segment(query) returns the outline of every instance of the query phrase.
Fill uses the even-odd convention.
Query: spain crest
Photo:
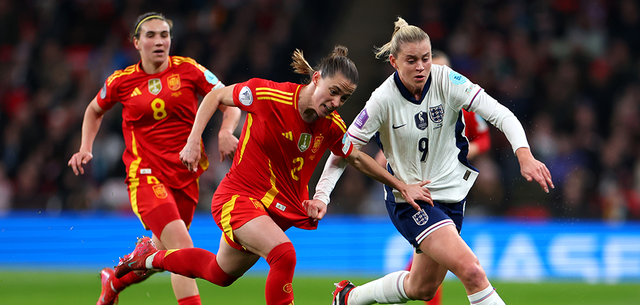
[[[180,75],[178,74],[173,74],[167,78],[168,87],[172,90],[174,91],[179,90],[181,86]]]
[[[299,150],[302,152],[306,151],[310,146],[312,137],[312,135],[307,133],[302,133],[299,140],[298,145]]]
[[[151,78],[148,82],[148,88],[150,93],[156,95],[162,90],[162,85],[160,79],[156,78],[152,79]]]
[[[164,186],[165,185],[161,183],[159,184],[153,185],[153,187],[152,188],[156,197],[162,199],[167,198],[168,194]]]
[[[317,153],[320,147],[323,140],[323,136],[316,136],[314,140],[314,145],[313,143],[312,151],[313,153]]]

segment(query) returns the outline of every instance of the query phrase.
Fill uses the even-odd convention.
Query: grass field
[[[0,304],[45,304],[49,305],[88,304],[95,304],[100,292],[100,284],[98,273],[26,272],[4,271],[0,269]],[[624,284],[610,285],[606,284],[556,283],[530,284],[493,282],[502,297],[510,305],[546,304],[615,305],[640,304],[640,284]],[[198,279],[203,304],[264,304],[263,290],[265,277],[254,275],[241,278],[230,287],[222,288]],[[131,287],[121,293],[119,305],[176,304],[167,273],[155,275],[145,282]],[[321,278],[297,277],[294,282],[297,305],[330,305],[333,284],[343,278],[325,277]],[[462,286],[458,280],[445,281],[443,297],[443,304],[469,304]],[[356,284],[363,283],[371,278],[349,278]],[[414,301],[407,303],[415,305],[423,303]]]

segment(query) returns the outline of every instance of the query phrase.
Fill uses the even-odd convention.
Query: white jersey
[[[478,171],[467,161],[468,141],[464,134],[464,124],[461,108],[469,105],[482,89],[446,66],[432,65],[431,72],[420,101],[415,100],[401,82],[397,74],[393,74],[379,87],[375,90],[364,108],[347,131],[353,140],[366,144],[372,137],[376,136],[387,160],[389,171],[402,181],[411,184],[426,180],[432,181],[426,187],[430,190],[433,200],[445,202],[458,202],[464,199],[477,177]],[[397,190],[393,192],[397,201],[405,201]]]
[[[448,203],[458,202],[464,199],[478,176],[478,171],[467,161],[468,141],[465,135],[462,108],[476,113],[504,132],[511,145],[514,152],[521,147],[529,147],[524,130],[512,112],[485,93],[483,89],[447,66],[432,65],[429,77],[424,87],[421,99],[416,101],[400,80],[396,72],[388,78],[375,90],[360,113],[348,129],[348,133],[357,149],[361,147],[375,136],[388,162],[387,169],[398,179],[407,184],[412,184],[427,180],[432,181],[425,186],[429,189],[433,200]],[[332,155],[328,161],[316,189],[315,199],[328,203],[330,194],[347,164]],[[397,190],[393,190],[393,197],[389,193],[392,188],[385,186],[385,199],[399,202],[407,202]]]

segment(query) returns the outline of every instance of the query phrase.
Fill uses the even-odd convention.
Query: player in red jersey
[[[198,105],[198,95],[204,96],[210,91],[224,87],[216,76],[191,58],[176,56],[169,56],[172,22],[161,14],[147,13],[138,17],[132,36],[133,43],[142,59],[136,64],[114,72],[106,81],[103,87],[86,109],[82,130],[82,140],[80,150],[73,155],[68,163],[76,175],[84,173],[83,166],[93,158],[91,151],[104,114],[118,102],[122,104],[122,127],[126,148],[122,156],[127,169],[126,182],[133,211],[140,219],[145,229],[152,231],[155,243],[160,249],[190,248],[194,245],[188,232],[199,197],[198,177],[209,165],[203,150],[198,171],[189,171],[182,165],[179,157],[180,147],[184,146],[194,121]],[[119,279],[113,276],[114,271],[108,267],[101,272],[102,292],[97,305],[114,304],[120,291],[132,284],[144,280],[150,273],[144,274],[132,272]],[[219,108],[225,113],[219,135],[219,147],[222,161],[226,156],[232,157],[239,140],[232,134],[238,123],[241,112],[236,108],[228,108],[223,105]],[[183,276],[172,274],[171,279],[175,295],[180,305],[201,304],[196,281]],[[198,145],[203,146],[199,137]]]
[[[187,143],[181,153],[181,159],[191,171],[199,170],[201,150],[198,140],[209,119],[219,104],[238,107],[248,113],[232,167],[217,189],[212,201],[212,213],[217,224],[224,232],[217,255],[199,248],[162,251],[156,251],[151,242],[140,242],[126,260],[116,267],[116,276],[132,270],[162,269],[192,277],[202,278],[221,286],[228,286],[255,264],[261,256],[271,266],[266,280],[265,295],[267,305],[293,304],[294,299],[292,283],[296,260],[295,250],[285,231],[291,227],[314,230],[327,211],[324,203],[309,204],[308,181],[326,149],[347,159],[354,167],[373,178],[400,190],[410,203],[416,200],[431,200],[429,192],[423,187],[428,181],[410,185],[402,183],[382,168],[368,155],[354,148],[347,136],[345,123],[335,110],[343,105],[356,88],[358,81],[358,73],[352,61],[346,57],[348,49],[338,45],[331,55],[324,58],[315,70],[310,66],[299,51],[294,52],[292,65],[297,73],[312,75],[310,84],[278,83],[262,79],[253,79],[209,93],[203,100]]]

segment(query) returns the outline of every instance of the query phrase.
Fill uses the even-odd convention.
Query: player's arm
[[[346,157],[347,162],[362,173],[401,192],[403,196],[416,210],[420,210],[420,206],[414,200],[419,200],[427,202],[433,206],[431,195],[428,189],[423,186],[431,182],[429,181],[424,181],[414,184],[407,184],[393,176],[376,162],[372,157],[365,153],[354,147],[352,153]]]
[[[68,162],[68,164],[73,170],[75,175],[84,174],[83,165],[88,163],[93,158],[92,151],[92,146],[101,125],[106,110],[103,109],[98,105],[97,98],[94,98],[86,108],[82,126],[81,146],[78,152],[74,154]]]
[[[545,164],[539,161],[532,156],[524,129],[521,123],[509,109],[499,103],[483,91],[479,93],[469,110],[477,113],[504,133],[519,161],[522,175],[527,181],[535,180],[545,192],[549,193],[549,187],[554,188],[551,175]]]
[[[180,153],[180,158],[184,165],[191,171],[197,171],[197,165],[199,164],[201,153],[201,139],[203,131],[213,114],[218,108],[220,105],[235,106],[233,99],[233,90],[236,85],[232,85],[219,89],[210,91],[203,99],[198,109],[194,123],[186,144]]]
[[[227,157],[232,160],[239,140],[234,134],[234,132],[238,125],[242,111],[236,107],[231,107],[221,104],[217,108],[223,112],[223,118],[218,135],[218,145],[220,156],[220,162],[224,161],[226,156]]]

